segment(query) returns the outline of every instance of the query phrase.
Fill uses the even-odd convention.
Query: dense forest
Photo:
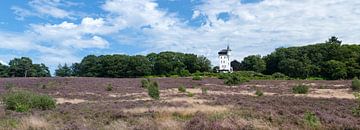
[[[199,72],[207,72],[211,70],[211,62],[205,57],[192,54],[187,54],[175,52],[162,52],[158,54],[152,53],[145,56],[141,55],[132,56],[124,55],[103,55],[99,56],[91,55],[85,57],[80,63],[76,63],[70,66],[66,65],[59,65],[58,69],[55,72],[57,76],[70,76],[93,77],[139,77],[153,75],[166,76],[175,75],[184,76],[188,76],[192,73]]]
[[[280,48],[277,49],[269,55],[262,57],[259,55],[252,55],[244,58],[244,60],[240,62],[235,60],[230,63],[235,71],[254,71],[266,74],[272,74],[278,72],[282,73],[286,75],[294,78],[298,78],[319,77],[327,79],[349,79],[360,76],[360,45],[342,45],[342,41],[335,37],[331,37],[330,39],[323,43],[298,47]]]

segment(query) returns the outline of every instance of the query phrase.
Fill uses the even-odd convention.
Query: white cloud
[[[17,16],[18,21],[19,20],[23,20],[26,17],[31,16],[35,16],[39,17],[50,16],[56,18],[65,19],[63,18],[75,19],[74,14],[74,13],[61,8],[62,7],[73,6],[77,4],[69,2],[62,0],[32,0],[28,2],[28,3],[31,8],[32,9],[26,9],[22,7],[16,6],[11,7],[11,8]]]
[[[46,24],[34,24],[22,35],[8,34],[0,35],[0,39],[5,44],[0,44],[0,48],[26,50],[29,48],[34,48],[44,54],[49,54],[49,57],[43,56],[44,62],[55,62],[64,57],[70,61],[74,61],[79,59],[74,56],[77,50],[87,48],[107,48],[110,44],[105,36],[118,40],[120,44],[132,44],[135,46],[144,48],[146,50],[138,53],[160,52],[168,50],[194,53],[207,56],[216,66],[217,62],[217,52],[228,44],[232,47],[233,53],[233,57],[239,60],[248,55],[253,54],[260,54],[264,55],[272,51],[277,47],[286,46],[302,45],[324,41],[332,35],[338,36],[345,42],[355,43],[360,41],[360,9],[360,1],[340,0],[304,0],[300,1],[290,0],[265,0],[262,2],[254,4],[243,4],[236,0],[204,0],[202,4],[197,6],[193,11],[192,20],[200,17],[204,18],[204,23],[197,27],[190,26],[186,23],[190,20],[182,20],[169,12],[165,10],[159,9],[158,4],[153,0],[108,0],[100,7],[105,11],[106,17],[98,18],[84,17],[80,23],[67,22],[67,21],[57,24],[50,23]],[[218,19],[219,13],[228,13],[230,17],[229,20],[225,21]],[[73,14],[65,15],[57,15],[57,13],[52,13],[54,17],[71,17]],[[60,0],[55,1],[45,6],[58,7],[57,4]],[[13,45],[10,43],[17,43]]]

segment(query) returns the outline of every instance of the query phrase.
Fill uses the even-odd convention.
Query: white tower
[[[232,72],[232,68],[230,64],[231,61],[230,60],[231,50],[229,46],[227,46],[227,49],[224,49],[219,52],[218,51],[219,56],[219,60],[220,62],[219,67],[219,71],[225,73],[230,73]]]

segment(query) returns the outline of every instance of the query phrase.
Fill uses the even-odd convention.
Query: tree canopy
[[[49,68],[44,64],[33,64],[32,60],[30,58],[26,57],[22,57],[20,58],[16,58],[12,59],[9,63],[9,66],[1,65],[0,63],[0,77],[48,77],[52,76],[50,74]]]
[[[159,54],[151,53],[145,56],[141,55],[130,56],[128,55],[100,55],[102,56],[89,55],[83,58],[81,62],[73,64],[70,68],[72,76],[95,77],[139,77],[151,75],[163,75],[167,76],[172,75],[178,75],[185,76],[189,73],[211,71],[211,64],[209,60],[205,57],[192,54],[187,54],[175,52],[160,52]],[[64,70],[69,70],[65,66],[60,66],[56,71],[57,76],[64,76],[63,74]]]

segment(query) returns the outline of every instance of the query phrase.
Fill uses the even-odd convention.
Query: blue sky
[[[45,63],[54,70],[58,64],[79,62],[85,56],[91,54],[99,55],[104,54],[125,54],[134,55],[165,51],[177,51],[207,56],[211,60],[213,65],[217,65],[217,51],[229,44],[233,51],[233,59],[239,60],[248,55],[258,54],[265,55],[279,47],[296,46],[322,42],[331,36],[337,36],[346,43],[360,43],[360,1],[346,0],[304,0],[300,1],[292,0],[170,0],[100,0],[94,1],[78,0],[3,0],[0,3],[0,62],[5,63],[15,57],[27,56],[32,58],[35,63]]]

